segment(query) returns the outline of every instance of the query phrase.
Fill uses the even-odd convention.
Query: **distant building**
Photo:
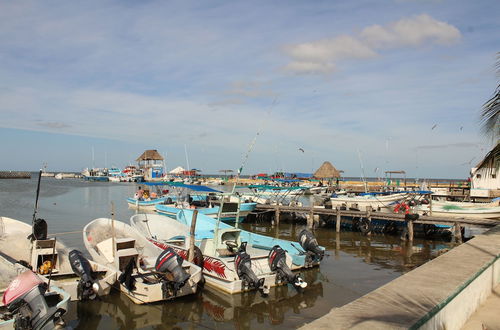
[[[159,154],[157,150],[146,150],[141,156],[136,159],[138,163],[139,168],[143,171],[145,181],[162,181],[164,174],[164,158]]]
[[[477,166],[471,169],[471,197],[495,197],[500,196],[500,175],[499,171],[500,165],[500,143],[494,147]]]

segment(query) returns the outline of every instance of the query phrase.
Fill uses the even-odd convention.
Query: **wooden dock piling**
[[[338,207],[336,207],[336,231],[337,233],[340,232],[341,224],[341,215],[340,211]]]
[[[338,207],[334,208],[328,208],[288,206],[280,205],[281,206],[259,204],[256,208],[257,211],[265,211],[270,212],[274,211],[276,224],[279,224],[280,212],[293,213],[298,212],[307,214],[307,225],[310,229],[314,226],[318,215],[335,216],[336,222],[336,232],[340,232],[342,216],[356,218],[363,218],[369,221],[376,219],[397,222],[405,222],[405,215],[401,214],[386,212],[381,212],[371,209],[367,209],[364,211],[348,209],[342,209]],[[427,215],[421,215],[417,220],[411,221],[406,221],[408,235],[409,240],[413,240],[414,236],[414,223],[421,224],[448,225],[452,227],[452,234],[457,240],[461,239],[461,226],[467,225],[485,227],[492,227],[500,223],[500,220],[490,219],[464,218],[459,219],[433,216]]]

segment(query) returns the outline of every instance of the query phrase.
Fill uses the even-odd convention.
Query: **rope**
[[[48,236],[54,236],[63,235],[72,234],[83,233],[83,230],[78,230],[80,231],[63,232],[57,233],[52,233],[46,235]]]

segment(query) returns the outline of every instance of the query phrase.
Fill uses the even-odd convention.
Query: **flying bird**
[[[300,148],[297,149],[299,150],[303,153],[304,153],[304,149]]]
[[[461,132],[463,130],[463,126],[461,126],[460,129]]]
[[[437,126],[437,124],[434,124],[431,129],[432,130],[434,130]]]

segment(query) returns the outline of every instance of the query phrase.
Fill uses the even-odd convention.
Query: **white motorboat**
[[[93,259],[117,271],[120,290],[128,296],[134,303],[139,304],[168,300],[178,297],[196,293],[198,284],[202,278],[201,268],[180,258],[173,250],[164,250],[154,245],[138,233],[135,229],[123,222],[105,218],[100,218],[92,221],[84,227],[83,234],[84,244]]]
[[[233,294],[251,290],[259,290],[263,293],[267,293],[270,287],[287,283],[291,283],[299,287],[303,287],[307,285],[298,274],[294,274],[289,270],[293,260],[284,250],[278,247],[270,248],[263,247],[250,243],[242,243],[240,236],[240,229],[228,226],[217,230],[204,230],[196,231],[195,242],[203,256],[203,271],[207,285],[211,286],[226,293]],[[188,253],[190,228],[185,224],[165,216],[153,214],[138,214],[131,217],[130,222],[133,227],[151,242],[162,248],[173,248],[182,258],[187,258]],[[199,217],[207,217],[199,213]]]
[[[37,275],[27,268],[8,257],[0,254],[0,293],[2,300],[0,303],[0,329],[17,329],[21,328],[38,329],[47,329],[62,328],[63,322],[62,317],[68,309],[69,294],[52,283],[49,288],[47,285],[48,280],[41,276]]]
[[[392,212],[394,205],[410,196],[410,193],[396,193],[394,194],[385,195],[373,194],[368,194],[353,196],[344,195],[332,197],[330,199],[333,208],[340,207],[338,208],[344,207],[348,209],[351,208],[365,211],[368,206],[375,210],[382,211]]]
[[[5,217],[0,217],[0,250],[3,254],[28,266],[38,274],[50,279],[54,284],[67,292],[71,295],[71,300],[85,300],[109,294],[111,287],[116,280],[116,272],[112,269],[96,262],[87,259],[78,251],[68,249],[62,242],[52,238],[47,238],[47,226],[44,220],[38,219],[33,226],[17,220]]]

